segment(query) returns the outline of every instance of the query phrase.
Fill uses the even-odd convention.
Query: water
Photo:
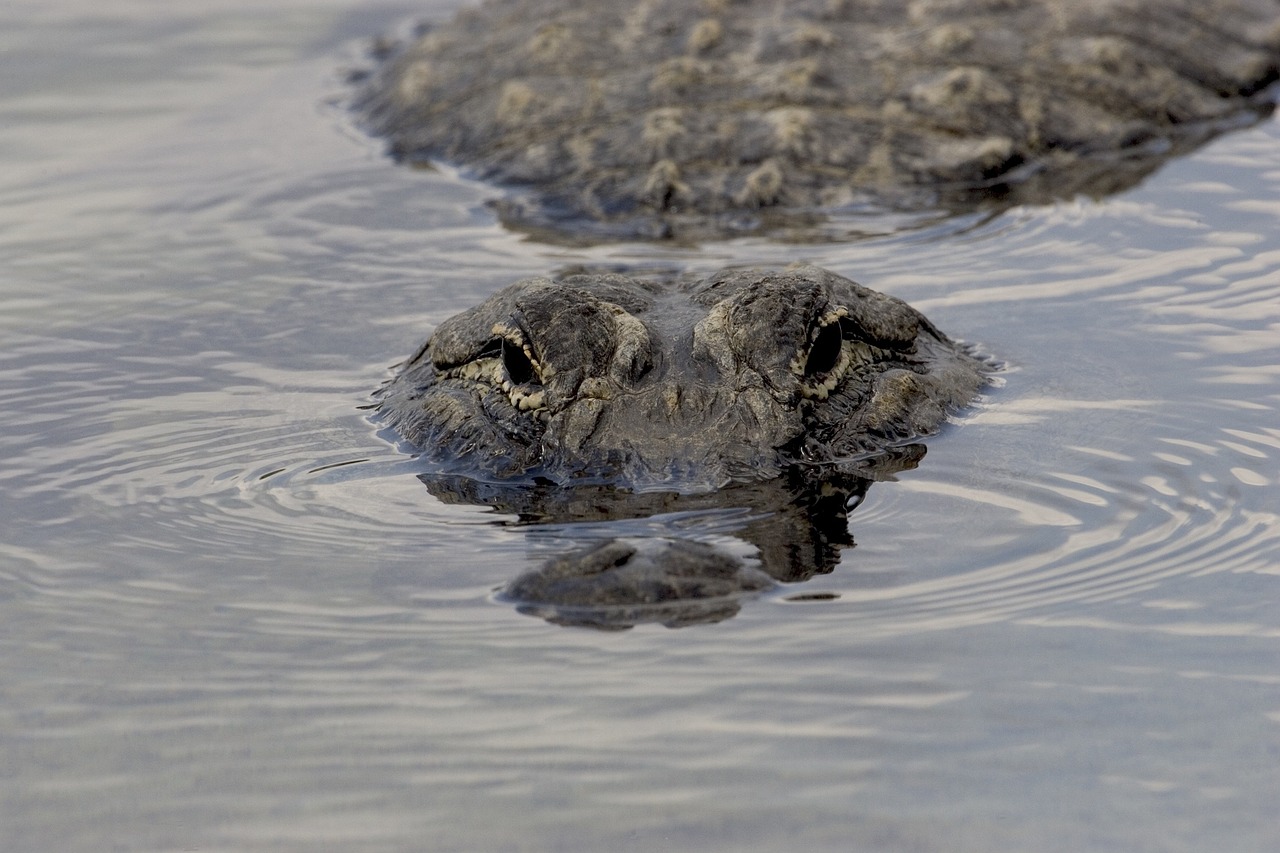
[[[629,245],[574,250],[524,241],[493,223],[483,186],[393,166],[329,104],[362,37],[392,27],[413,9],[340,0],[174,4],[15,0],[0,10],[0,674],[0,826],[6,850],[1004,850],[1265,851],[1280,845],[1280,465],[1280,128],[1275,121],[1222,138],[1131,192],[831,245],[789,246],[754,240],[675,250]],[[586,537],[687,531],[734,543],[732,524],[674,513],[628,522],[528,527],[499,510],[436,500],[358,407],[434,324],[518,277],[577,263],[658,263],[695,269],[807,259],[912,301],[944,329],[999,354],[1011,367],[975,410],[932,441],[921,467],[872,488],[849,522],[855,545],[831,572],[753,600],[720,624],[606,633],[553,626],[494,597],[494,588]]]

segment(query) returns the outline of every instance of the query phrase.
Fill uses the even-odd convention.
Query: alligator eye
[[[811,328],[807,350],[796,354],[790,365],[794,375],[800,379],[802,394],[810,399],[823,400],[844,381],[866,345],[854,340],[846,340],[845,333],[852,331],[847,325],[847,310],[842,307],[835,307],[825,312]]]
[[[520,411],[537,415],[545,407],[546,395],[543,383],[547,376],[545,369],[539,362],[520,329],[513,324],[499,323],[493,326],[492,332],[495,337],[484,347],[480,354],[481,360],[473,363],[487,366],[477,369],[477,376],[483,376],[482,382],[505,393],[512,406]]]
[[[501,344],[501,358],[509,380],[513,385],[521,385],[529,382],[536,378],[537,372],[533,363],[520,345],[503,337]]]
[[[545,370],[538,362],[531,349],[525,344],[518,331],[504,326],[494,326],[494,337],[489,340],[465,362],[450,366],[438,366],[440,378],[454,380],[464,383],[480,398],[494,391],[505,394],[511,405],[519,411],[537,415],[544,407],[547,395],[543,385]]]
[[[838,321],[822,326],[809,348],[803,371],[804,379],[813,379],[830,372],[839,364],[843,343],[841,325]]]

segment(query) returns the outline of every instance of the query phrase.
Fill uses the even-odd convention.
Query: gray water
[[[0,841],[3,850],[463,850],[1268,851],[1280,848],[1280,132],[1275,120],[1223,137],[1124,195],[895,230],[829,245],[790,246],[750,239],[685,249],[630,245],[568,250],[523,240],[499,227],[483,204],[490,191],[448,173],[412,172],[389,163],[334,102],[363,39],[424,10],[335,0],[163,4],[129,0],[9,0],[0,10]],[[615,634],[561,627],[517,612],[494,588],[586,537],[680,531],[733,541],[720,522],[678,512],[624,523],[521,525],[493,508],[439,502],[358,406],[436,323],[517,278],[578,263],[659,264],[692,269],[808,259],[916,304],[945,330],[999,355],[1010,367],[974,410],[933,439],[921,467],[874,486],[849,521],[854,546],[832,572],[744,603],[734,619],[676,630],[650,624]]]

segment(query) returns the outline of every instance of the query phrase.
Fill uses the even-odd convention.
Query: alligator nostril
[[[663,389],[662,396],[662,400],[665,406],[667,416],[672,417],[676,415],[680,407],[681,397],[680,390],[677,386],[671,385]]]

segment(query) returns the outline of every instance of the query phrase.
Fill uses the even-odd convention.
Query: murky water
[[[328,103],[361,38],[394,25],[413,10],[339,0],[178,4],[13,0],[0,11],[0,764],[0,830],[6,850],[947,850],[1275,850],[1280,834],[1280,200],[1280,126],[1274,121],[1221,139],[1130,193],[831,245],[794,247],[751,240],[684,250],[625,245],[575,251],[524,241],[493,223],[483,186],[393,166]],[[518,277],[581,262],[658,263],[695,269],[807,259],[913,302],[946,330],[1002,356],[1011,368],[976,410],[932,441],[920,467],[872,487],[848,524],[855,542],[831,572],[750,601],[720,624],[606,633],[550,625],[494,598],[493,589],[546,558],[591,537],[677,533],[734,543],[733,520],[695,510],[621,522],[518,526],[509,513],[435,499],[357,407],[437,322]]]

